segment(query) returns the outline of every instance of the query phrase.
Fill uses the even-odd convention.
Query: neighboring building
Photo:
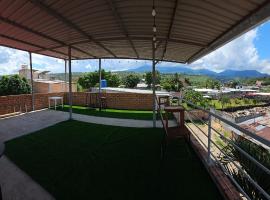
[[[33,69],[32,72],[33,70],[33,79],[45,79],[49,80],[49,71],[41,71]],[[28,65],[23,64],[21,67],[20,71],[19,69],[19,74],[21,77],[25,77],[28,80],[32,79],[31,78],[31,71],[28,67]]]
[[[34,82],[34,92],[37,93],[51,93],[64,92],[68,92],[69,90],[68,82],[67,84],[66,82],[59,80],[49,80],[39,79],[35,79]],[[72,91],[75,92],[77,91],[77,87],[76,83],[72,83]]]
[[[60,80],[50,80],[49,74],[49,71],[44,71],[34,70],[33,68],[33,78],[34,92],[37,93],[51,93],[64,92],[68,92],[69,90],[68,82],[67,82]],[[19,70],[19,74],[21,77],[25,77],[30,83],[31,77],[31,71],[28,67],[27,65],[22,65],[21,69]],[[77,87],[76,83],[72,83],[72,91],[75,92],[77,91]]]

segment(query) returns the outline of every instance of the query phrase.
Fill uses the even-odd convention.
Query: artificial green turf
[[[198,159],[188,145],[183,141],[179,141],[175,144],[168,146],[164,159],[160,160],[160,148],[164,134],[162,129],[144,128],[131,128],[100,125],[74,121],[66,121],[36,132],[7,142],[6,145],[6,155],[57,199],[83,199],[108,200],[179,199],[220,199],[217,190]]]
[[[109,109],[104,109],[100,111],[98,110],[100,109],[95,109],[82,106],[72,106],[72,110],[74,113],[92,116],[104,117],[117,118],[128,119],[147,120],[152,120],[153,118],[153,113],[152,111],[138,110],[129,110]],[[64,105],[64,107],[58,107],[57,110],[68,112],[69,111],[69,107],[68,105]],[[170,118],[168,119],[173,119],[173,116],[170,112],[168,116]],[[159,115],[157,115],[157,119],[159,119]]]
[[[74,113],[88,115],[92,116],[107,117],[115,118],[132,119],[147,120],[151,120],[153,119],[153,115],[152,111],[148,111],[130,110],[126,110],[110,109],[106,109],[99,111],[99,109],[93,109],[81,106],[72,106],[72,110]],[[69,106],[65,104],[64,108],[58,107],[57,110],[64,111],[66,112],[69,111]]]

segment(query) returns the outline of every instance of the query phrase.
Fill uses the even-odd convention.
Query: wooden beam
[[[70,28],[75,30],[82,35],[88,39],[93,42],[97,45],[102,48],[114,57],[116,57],[116,55],[110,50],[101,43],[99,42],[94,40],[88,33],[84,31],[78,26],[74,23],[63,16],[55,10],[50,7],[43,2],[44,1],[36,0],[29,0],[30,2],[41,9],[46,12],[50,15],[54,17],[64,24]]]

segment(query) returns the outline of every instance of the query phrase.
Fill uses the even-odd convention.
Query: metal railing
[[[243,134],[243,136],[248,136],[249,139],[270,148],[270,141],[263,138],[250,131],[243,128],[232,122],[227,120],[216,114],[198,106],[184,99],[182,101],[186,103],[189,106],[193,108],[193,110],[186,110],[186,117],[190,123],[186,123],[187,127],[194,136],[200,142],[207,152],[207,162],[209,166],[214,164],[218,165],[234,184],[243,195],[247,199],[251,200],[254,197],[250,197],[242,186],[238,182],[235,178],[230,172],[227,167],[225,167],[220,158],[221,155],[228,160],[230,167],[243,175],[262,196],[266,199],[270,199],[270,195],[256,182],[243,167],[239,161],[233,159],[213,138],[213,134],[221,138],[226,144],[230,145],[240,153],[244,157],[254,164],[265,173],[270,177],[270,169],[266,167],[237,144],[232,138],[224,136],[222,132],[213,127],[213,118],[217,119],[221,122],[237,130]],[[199,110],[204,113],[208,115],[208,120],[204,120],[199,117],[192,112],[195,110]],[[200,121],[200,124],[196,123]]]

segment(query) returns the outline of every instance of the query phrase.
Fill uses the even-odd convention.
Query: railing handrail
[[[209,122],[207,123],[202,120],[197,116],[192,113],[193,114],[191,115],[196,117],[205,124],[208,125],[208,134],[203,131],[199,126],[197,126],[190,116],[191,112],[187,110],[187,115],[192,124],[206,137],[208,138],[208,145],[204,144],[204,142],[197,136],[192,128],[187,125],[192,131],[195,137],[202,143],[205,148],[207,148],[208,153],[208,157],[207,158],[209,162],[211,160],[210,156],[212,155],[215,160],[216,160],[217,164],[221,166],[222,170],[226,173],[225,171],[227,171],[229,177],[240,191],[242,192],[247,199],[251,199],[250,198],[243,189],[237,182],[223,166],[213,153],[211,151],[211,144],[213,144],[220,152],[226,156],[232,165],[234,165],[250,182],[257,190],[259,190],[262,195],[268,199],[270,199],[270,195],[249,175],[246,171],[241,168],[243,167],[238,166],[237,162],[236,162],[224,151],[211,139],[211,130],[214,130],[220,136],[228,143],[232,145],[252,162],[256,164],[259,167],[265,172],[268,174],[270,173],[270,170],[242,149],[235,144],[235,143],[224,136],[221,133],[211,126],[211,116],[213,116],[217,118],[226,123],[228,120],[224,119],[221,117],[216,115],[216,114],[202,108],[192,103],[185,100],[184,101],[189,104],[193,106],[198,109],[203,111],[209,114],[210,118],[209,117]],[[236,124],[234,124],[234,128],[240,131]],[[229,125],[234,123],[230,122],[230,124],[228,123]],[[255,133],[249,132],[253,135]],[[255,139],[254,137],[251,138]]]
[[[257,135],[254,133],[248,130],[243,128],[236,124],[218,115],[212,112],[194,104],[193,103],[188,101],[184,99],[181,99],[185,102],[190,105],[191,105],[197,109],[201,110],[207,113],[224,122],[234,128],[248,136],[260,142],[270,148],[270,141]]]
[[[161,119],[162,124],[166,134],[167,136],[167,129],[164,123],[163,118],[161,107],[159,103],[159,99],[158,101],[157,94],[155,100],[156,98],[156,103],[158,104],[156,104],[158,107],[159,112]]]

